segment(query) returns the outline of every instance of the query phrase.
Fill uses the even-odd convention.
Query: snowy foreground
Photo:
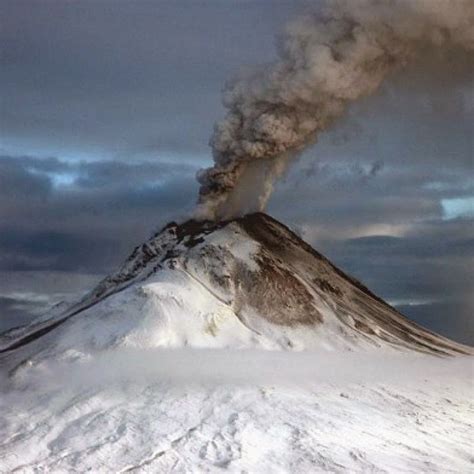
[[[88,362],[80,361],[57,362],[25,369],[21,377],[1,379],[0,434],[0,472],[223,472],[275,473],[280,472],[472,472],[474,460],[473,444],[474,406],[472,402],[473,359],[465,357],[444,359],[423,355],[373,356],[347,353],[204,350],[106,351]]]

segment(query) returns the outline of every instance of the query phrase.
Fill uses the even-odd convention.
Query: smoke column
[[[332,125],[344,112],[350,103],[361,97],[374,93],[385,78],[430,48],[448,47],[474,51],[474,0],[335,0],[327,2],[325,9],[317,14],[309,13],[288,24],[280,43],[278,61],[270,66],[234,80],[224,92],[223,102],[228,111],[226,117],[216,124],[210,143],[213,151],[214,166],[199,172],[197,178],[200,184],[197,217],[220,219],[234,216],[250,210],[262,210],[271,194],[273,183],[284,171],[292,157],[317,140],[318,134]]]

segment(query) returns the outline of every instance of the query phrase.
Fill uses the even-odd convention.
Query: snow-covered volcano
[[[259,213],[220,223],[190,221],[180,224],[172,223],[135,250],[119,271],[102,281],[90,294],[70,308],[59,307],[31,325],[0,335],[0,472],[250,472],[254,473],[297,472],[468,472],[472,467],[472,428],[474,424],[474,407],[472,403],[472,358],[472,349],[432,333],[412,323],[354,279],[343,273],[286,227],[265,214]]]
[[[49,357],[74,350],[76,355],[117,346],[146,348],[175,347],[297,349],[368,349],[411,350],[436,354],[468,354],[469,349],[419,327],[405,318],[357,281],[345,274],[286,227],[265,214],[258,213],[220,223],[188,221],[180,225],[171,223],[141,246],[137,247],[119,271],[105,279],[84,299],[76,305],[30,327],[9,332],[1,339],[2,351]]]

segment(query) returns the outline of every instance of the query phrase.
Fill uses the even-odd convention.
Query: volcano
[[[255,213],[236,219],[220,222],[190,220],[182,224],[170,223],[146,242],[136,248],[119,271],[106,278],[80,302],[67,310],[26,328],[13,330],[3,335],[1,351],[7,353],[23,347],[26,353],[34,353],[46,344],[49,354],[53,346],[70,334],[75,334],[74,345],[87,352],[89,347],[107,348],[117,345],[132,347],[238,347],[295,350],[326,348],[332,349],[369,350],[377,348],[402,351],[415,351],[441,355],[468,354],[470,349],[426,330],[411,322],[356,280],[344,273],[285,226],[264,213]]]
[[[471,440],[474,411],[472,401],[472,349],[437,335],[411,322],[358,281],[343,272],[284,225],[265,214],[257,213],[222,222],[191,220],[180,224],[171,223],[134,250],[119,270],[108,277],[81,300],[65,310],[61,305],[31,324],[0,335],[0,471],[46,472],[222,472],[425,472],[466,472],[472,467]]]

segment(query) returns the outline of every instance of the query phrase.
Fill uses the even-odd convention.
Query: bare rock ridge
[[[190,220],[182,224],[170,223],[145,243],[137,247],[119,270],[105,279],[82,300],[67,310],[54,314],[27,327],[14,329],[0,336],[0,351],[9,354],[22,350],[31,355],[52,347],[65,349],[69,334],[77,334],[72,340],[84,352],[90,345],[108,347],[122,344],[158,347],[174,347],[182,345],[205,347],[261,347],[277,349],[311,349],[320,347],[352,350],[381,348],[400,351],[414,351],[442,355],[472,354],[472,349],[433,333],[410,321],[356,280],[344,273],[284,225],[263,213],[256,213],[232,220],[219,222]],[[98,340],[94,320],[105,335]]]

